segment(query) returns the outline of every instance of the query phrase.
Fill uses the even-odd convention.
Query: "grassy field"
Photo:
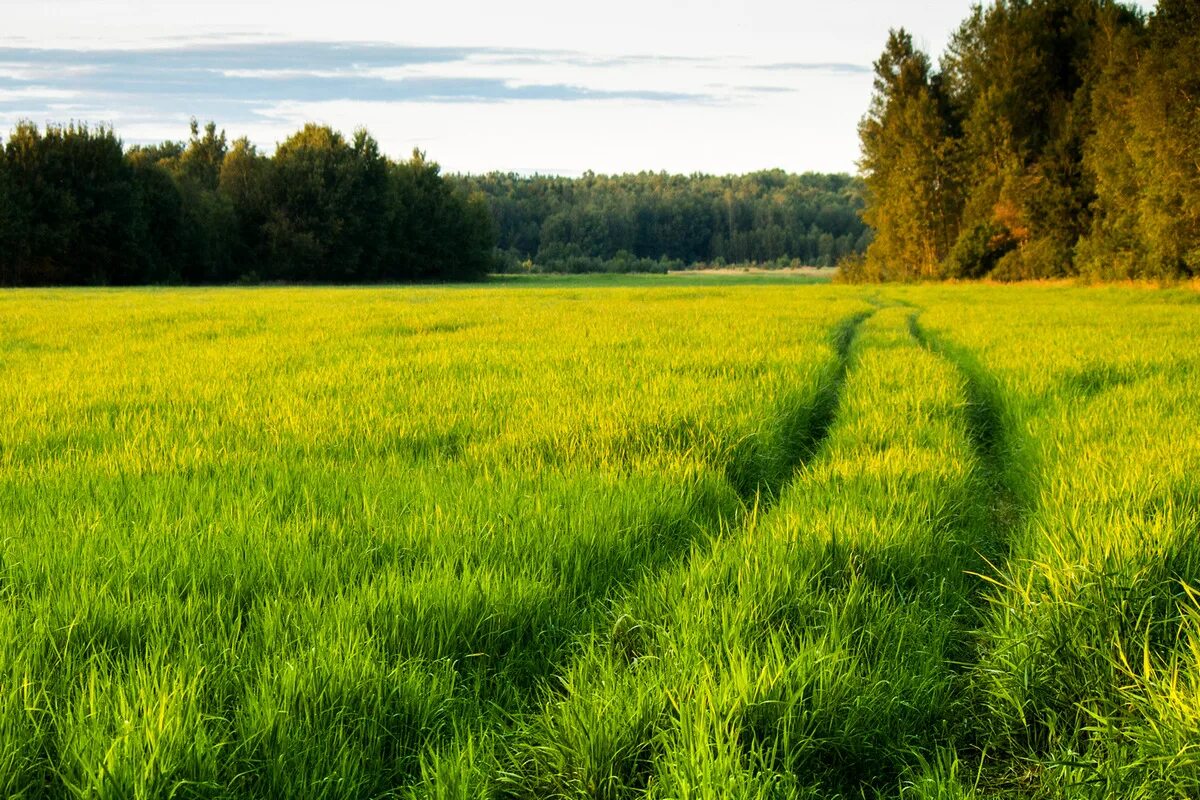
[[[510,281],[474,287],[6,291],[0,305],[0,797],[912,798],[1189,798],[1200,794],[1200,293],[1188,291],[1047,286],[844,287],[752,275]]]

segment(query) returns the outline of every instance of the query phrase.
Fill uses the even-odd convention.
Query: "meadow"
[[[25,798],[1067,798],[1185,798],[1200,795],[1200,300],[1196,291],[1053,285],[853,287],[753,275],[599,279],[525,278],[476,286],[13,290],[0,296],[0,796]]]

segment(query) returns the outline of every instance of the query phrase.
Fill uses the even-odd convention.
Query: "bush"
[[[978,224],[960,234],[947,259],[946,270],[947,277],[962,278],[982,278],[994,270],[1001,259],[1016,247],[1016,243],[1007,229],[991,221],[987,221]]]

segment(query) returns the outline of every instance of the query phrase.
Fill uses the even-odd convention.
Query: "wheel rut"
[[[809,402],[790,409],[785,408],[772,420],[774,437],[764,445],[776,451],[774,461],[756,461],[752,456],[739,462],[735,453],[724,469],[724,477],[742,501],[742,509],[735,519],[708,523],[712,529],[692,537],[688,546],[645,572],[629,583],[612,587],[613,592],[609,597],[592,596],[588,601],[595,613],[584,614],[587,622],[573,632],[584,651],[574,651],[566,662],[547,664],[543,679],[552,683],[556,675],[562,682],[572,669],[571,664],[586,656],[588,646],[602,640],[619,638],[623,630],[632,624],[620,611],[630,598],[673,571],[686,570],[692,561],[703,558],[721,541],[744,533],[768,513],[806,465],[820,453],[836,418],[852,356],[853,345],[864,323],[877,309],[868,309],[848,316],[833,326],[827,339],[834,355],[829,370]],[[507,712],[506,729],[527,732],[534,721],[528,715],[531,709],[525,708],[515,713]],[[500,782],[502,786],[515,779],[520,783],[521,758],[517,756],[500,771],[506,778]],[[509,785],[506,790],[518,797],[521,793]],[[487,722],[481,718],[478,723],[487,726]]]
[[[797,675],[793,711],[774,710],[747,735],[752,743],[773,753],[772,772],[818,775],[822,792],[849,796],[861,793],[889,796],[902,777],[948,750],[971,762],[981,760],[971,716],[988,574],[1006,564],[1009,542],[1022,517],[1011,464],[1012,440],[999,387],[970,355],[928,334],[919,324],[920,310],[908,304],[877,300],[878,311],[860,338],[857,328],[845,339],[836,415],[821,438],[823,454],[789,491],[787,501],[761,524],[764,537],[781,537],[792,551],[787,563],[801,578],[796,612],[781,606],[784,630],[794,631],[797,657],[813,647],[846,660],[836,670]],[[795,744],[780,744],[774,731],[798,727]],[[762,595],[743,588],[735,603],[754,605]]]
[[[979,465],[979,472],[989,494],[984,500],[995,536],[994,547],[983,554],[992,565],[998,567],[1006,563],[1014,533],[1019,529],[1026,512],[1026,504],[1019,495],[1017,474],[1021,447],[1010,423],[1006,422],[1007,412],[1001,389],[995,379],[980,362],[975,354],[922,327],[920,323],[921,311],[916,311],[909,316],[909,330],[915,341],[928,351],[950,363],[963,378],[967,404],[965,411],[968,431]]]
[[[1016,538],[1030,510],[1030,500],[1022,495],[1021,484],[1028,485],[1028,464],[1023,458],[1027,449],[1006,405],[1002,388],[974,352],[921,325],[921,310],[916,310],[909,316],[908,325],[913,339],[929,352],[951,364],[963,378],[967,404],[965,410],[968,434],[978,463],[977,471],[986,492],[977,502],[987,516],[991,534],[980,553],[987,566],[977,574],[971,599],[976,616],[971,647],[962,662],[964,706],[979,709],[987,707],[987,702],[974,682],[989,649],[986,613],[995,592],[1012,583],[1010,561]],[[954,743],[959,757],[980,779],[993,770],[987,765],[988,741],[982,722],[978,722],[964,731],[962,741]],[[1011,784],[1015,777],[1005,774],[988,780],[997,786]]]
[[[876,311],[872,309],[853,314],[835,325],[829,336],[829,343],[835,355],[829,374],[825,377],[811,402],[794,409],[786,410],[779,414],[776,441],[767,443],[779,453],[779,463],[765,461],[752,451],[747,457],[735,452],[725,467],[726,479],[746,504],[754,507],[759,516],[772,508],[802,467],[816,456],[827,439],[838,410],[851,358],[852,347],[864,324]]]
[[[796,567],[813,558],[815,603],[835,616],[855,618],[845,586],[856,585],[894,608],[893,629],[845,635],[809,627],[805,636],[828,636],[830,644],[852,653],[877,634],[887,640],[929,635],[943,665],[943,705],[937,710],[915,708],[907,697],[892,697],[880,686],[917,679],[898,664],[891,674],[865,652],[852,656],[862,674],[843,673],[841,680],[881,693],[878,703],[893,708],[896,730],[909,744],[867,741],[859,767],[876,769],[876,778],[864,784],[850,774],[846,749],[864,746],[862,741],[836,734],[841,706],[827,707],[829,730],[815,728],[806,755],[787,755],[774,768],[784,775],[803,765],[822,772],[825,789],[887,793],[902,772],[913,767],[911,745],[928,757],[950,748],[967,761],[980,761],[967,725],[961,721],[970,705],[971,673],[979,656],[973,640],[987,582],[968,578],[976,568],[980,575],[1006,562],[1009,540],[1023,516],[1012,476],[1012,440],[999,387],[972,355],[922,328],[919,308],[875,298],[872,309],[846,318],[832,330],[829,341],[835,355],[824,381],[805,407],[783,411],[772,428],[777,462],[733,459],[724,474],[743,502],[744,513],[697,537],[678,558],[648,571],[597,606],[592,627],[579,633],[580,651],[547,671],[563,684],[539,702],[504,723],[517,745],[489,769],[500,796],[529,796],[554,790],[557,779],[535,766],[544,761],[565,768],[577,758],[593,759],[597,743],[624,741],[612,754],[612,765],[593,775],[619,796],[638,792],[655,774],[669,738],[660,714],[683,713],[659,710],[625,730],[608,730],[615,740],[583,738],[580,753],[560,743],[566,733],[579,737],[581,720],[596,709],[589,685],[632,681],[625,691],[637,695],[637,682],[651,678],[634,668],[643,646],[657,647],[642,628],[677,625],[709,580],[722,574],[707,568],[771,532],[772,521],[795,505],[795,491],[818,499],[813,514],[825,503],[855,502],[839,497],[845,478],[829,462],[863,460],[861,469],[871,469],[872,445],[861,437],[857,418],[842,426],[842,414],[871,414],[870,391],[903,391],[903,362],[875,361],[879,374],[866,374],[847,404],[847,387],[860,365],[894,347],[923,351],[947,364],[946,375],[961,375],[960,404],[947,413],[962,414],[959,438],[969,463],[959,507],[949,518],[929,521],[958,532],[948,539],[967,545],[927,562],[920,541],[898,541],[885,546],[834,540],[797,556]],[[889,484],[881,482],[877,502],[865,512],[885,522],[892,510]],[[911,407],[882,396],[880,413],[901,413]],[[760,731],[753,726],[742,733],[744,743],[771,736],[772,724]],[[727,601],[754,605],[761,601],[737,588]],[[885,308],[888,319],[873,323],[871,338],[862,340],[864,324]],[[885,438],[891,426],[911,424],[901,415],[891,421],[875,420]],[[647,607],[633,600],[664,595]],[[822,625],[820,615],[804,624]],[[967,588],[944,588],[945,581]]]
[[[816,615],[783,622],[780,643],[794,629],[800,650],[822,640],[849,659],[829,685],[861,686],[863,697],[840,700],[802,674],[794,677],[801,696],[795,718],[744,723],[738,747],[766,746],[771,771],[783,775],[811,770],[830,792],[890,794],[903,773],[949,749],[968,763],[982,760],[969,723],[973,673],[979,660],[977,632],[990,571],[1004,568],[1010,539],[1024,518],[1014,477],[1015,441],[999,387],[974,355],[920,326],[920,308],[876,298],[872,309],[844,319],[829,335],[835,358],[811,403],[779,414],[769,444],[780,455],[776,462],[732,461],[724,475],[742,500],[744,512],[696,535],[687,549],[595,602],[588,629],[577,631],[578,649],[565,660],[546,667],[546,695],[501,721],[480,719],[474,735],[493,736],[503,728],[504,751],[483,770],[497,796],[527,797],[556,793],[563,771],[613,797],[638,796],[669,757],[673,714],[702,712],[690,707],[688,682],[677,685],[674,710],[649,705],[625,722],[622,716],[639,695],[641,682],[658,679],[672,685],[672,666],[656,666],[656,654],[641,662],[645,648],[670,653],[652,631],[681,624],[715,578],[741,581],[744,574],[720,572],[725,562],[748,565],[753,541],[792,524],[813,525],[808,515],[787,523],[778,515],[806,508],[797,492],[814,499],[810,514],[828,513],[834,526],[842,519],[838,504],[855,503],[844,481],[865,475],[877,493],[865,513],[885,528],[908,489],[885,475],[870,477],[876,446],[856,427],[862,422],[876,425],[885,440],[894,427],[922,422],[903,416],[915,407],[881,395],[878,409],[872,409],[871,392],[904,392],[905,362],[879,360],[889,348],[905,348],[944,363],[940,374],[961,376],[957,403],[945,406],[951,419],[958,415],[958,440],[967,465],[961,488],[948,490],[931,477],[930,490],[946,492],[950,516],[930,516],[927,524],[946,527],[956,548],[933,559],[921,548],[939,539],[902,514],[893,524],[917,536],[884,544],[837,540],[797,550],[783,546],[791,565],[814,576],[808,585]],[[874,651],[880,643],[917,641],[926,636],[930,650],[910,667],[937,671],[928,707],[892,685],[926,689],[906,662],[891,666]],[[870,726],[853,735],[846,726],[863,713],[863,702],[894,724],[890,729],[904,741],[872,741]],[[854,605],[864,595],[887,605],[889,618],[882,626],[855,632],[861,614],[876,613]],[[772,730],[812,724],[799,754],[775,748]],[[722,602],[755,606],[763,601],[750,583],[725,587]],[[871,337],[862,338],[864,324],[884,309],[888,318],[871,324]],[[844,414],[891,416],[842,422]],[[873,358],[878,373],[855,377]],[[850,628],[821,631],[835,617]],[[750,648],[743,657],[754,660],[763,654]],[[840,459],[849,472],[840,472],[830,463]],[[776,700],[759,710],[781,708]],[[724,679],[709,671],[708,682]],[[589,736],[589,725],[603,732]]]

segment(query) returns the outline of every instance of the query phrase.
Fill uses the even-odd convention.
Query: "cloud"
[[[795,87],[762,85],[740,85],[731,87],[731,88],[740,93],[753,95],[772,94],[787,94],[796,92]]]
[[[33,65],[76,66],[84,65],[115,73],[148,68],[184,71],[215,69],[296,69],[313,70],[409,64],[434,64],[461,60],[472,54],[472,49],[447,47],[415,47],[390,44],[292,41],[288,42],[231,42],[122,49],[84,49],[13,47],[0,47],[0,62],[15,62]]]
[[[819,103],[827,108],[852,95],[843,84],[868,70],[851,64],[799,63],[766,64],[744,56],[662,57],[650,54],[607,54],[555,49],[480,47],[423,47],[381,43],[274,41],[246,37],[221,40],[158,40],[135,48],[35,47],[0,40],[0,137],[20,119],[64,123],[72,120],[111,125],[127,143],[147,143],[185,135],[189,118],[213,119],[233,136],[246,135],[265,149],[289,136],[300,123],[314,120],[347,130],[364,123],[395,152],[426,145],[461,169],[502,168],[514,163],[578,164],[572,170],[625,163],[640,169],[658,163],[641,155],[650,151],[649,139],[671,140],[657,149],[661,167],[726,152],[724,137],[744,137],[747,126],[763,139],[778,135],[780,143],[812,121],[802,110]]]
[[[85,49],[0,46],[0,114],[48,117],[69,110],[76,119],[91,115],[107,121],[135,118],[187,119],[190,115],[221,119],[235,125],[280,102],[318,103],[342,100],[417,103],[498,103],[532,101],[629,101],[651,103],[711,103],[718,99],[703,92],[645,87],[632,78],[623,85],[609,80],[589,81],[599,70],[618,73],[631,64],[662,61],[652,56],[601,57],[567,51],[500,48],[419,47],[383,43],[234,41],[159,42],[152,46],[129,49]],[[572,71],[572,80],[556,80],[556,72]],[[538,68],[535,76],[522,75],[522,67]],[[61,103],[67,97],[75,102],[67,109]]]
[[[868,74],[872,72],[872,67],[868,65],[839,62],[778,62],[772,63],[755,65],[755,69],[774,71],[803,72],[816,72],[855,75]]]

